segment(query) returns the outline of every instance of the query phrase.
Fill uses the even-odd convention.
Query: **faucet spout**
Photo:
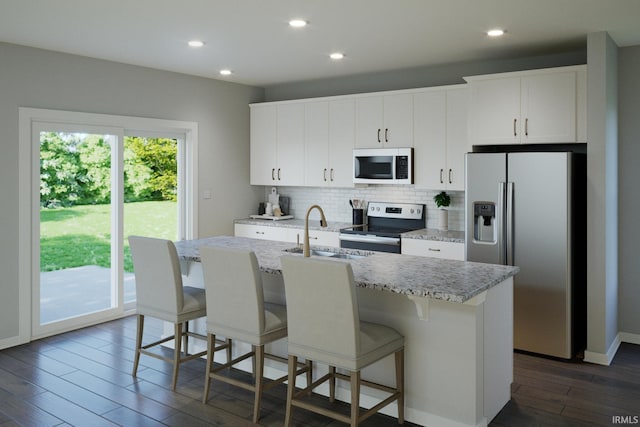
[[[306,257],[310,257],[309,229],[308,223],[310,214],[313,209],[317,209],[320,213],[321,219],[320,223],[322,227],[327,227],[326,219],[324,213],[322,209],[319,205],[312,205],[308,210],[305,217],[304,243],[303,256]]]

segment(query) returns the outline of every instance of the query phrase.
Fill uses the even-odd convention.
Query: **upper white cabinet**
[[[339,99],[328,101],[305,102],[305,186],[322,186],[353,187],[352,170],[352,151],[354,147],[355,133],[355,101],[351,99]]]
[[[362,96],[356,97],[356,148],[401,147],[413,147],[413,93],[400,93],[398,94]]]
[[[464,190],[464,153],[471,150],[467,138],[467,119],[468,95],[466,86],[459,86],[454,88],[436,89],[414,94],[414,163],[421,166],[415,168],[414,181],[417,187],[445,190]]]
[[[250,183],[253,185],[268,185],[276,183],[277,147],[277,105],[259,105],[261,106],[252,105],[250,112],[250,136],[251,140],[250,153]]]
[[[250,183],[254,185],[300,185],[304,180],[304,140],[305,132],[304,123],[305,113],[304,104],[292,103],[279,105],[269,104],[251,106],[251,139],[250,162],[251,172]]]
[[[573,66],[549,69],[482,76],[464,77],[469,83],[470,102],[469,109],[469,140],[472,145],[561,143],[586,142],[586,66]]]

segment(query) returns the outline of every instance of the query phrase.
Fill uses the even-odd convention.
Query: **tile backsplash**
[[[441,190],[432,190],[418,189],[411,185],[368,185],[355,188],[286,187],[276,187],[279,195],[290,197],[290,213],[296,218],[303,218],[310,205],[317,204],[321,206],[328,221],[351,222],[352,216],[349,200],[354,199],[369,201],[396,202],[401,203],[421,203],[426,205],[426,219],[428,228],[437,228],[439,223],[438,209],[435,205],[433,198]],[[447,191],[451,198],[451,204],[448,208],[449,214],[449,230],[464,231],[464,191]],[[265,187],[265,200],[267,200],[272,187]],[[310,216],[314,219],[319,219],[319,213],[315,209]]]

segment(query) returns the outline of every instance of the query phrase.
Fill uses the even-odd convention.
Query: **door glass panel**
[[[128,236],[137,235],[175,240],[178,238],[178,177],[177,162],[178,140],[169,138],[149,138],[137,137],[125,137],[124,142],[124,295],[125,307],[130,306],[135,302],[135,280],[128,240]]]
[[[112,177],[112,147],[114,138],[106,135],[54,132],[40,132],[40,324],[46,324],[110,309],[117,306],[115,284],[111,273]]]

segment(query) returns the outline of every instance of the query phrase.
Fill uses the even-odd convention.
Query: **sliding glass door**
[[[124,130],[47,123],[34,125],[34,136],[39,140],[34,145],[38,152],[38,220],[35,226],[39,240],[34,247],[34,259],[39,260],[39,270],[33,297],[33,331],[35,336],[44,336],[117,317],[129,309],[135,308],[135,279],[128,241],[128,235],[140,235],[177,240],[185,235],[183,215],[185,208],[180,201],[184,193],[181,176],[184,150],[184,137],[126,136]]]

